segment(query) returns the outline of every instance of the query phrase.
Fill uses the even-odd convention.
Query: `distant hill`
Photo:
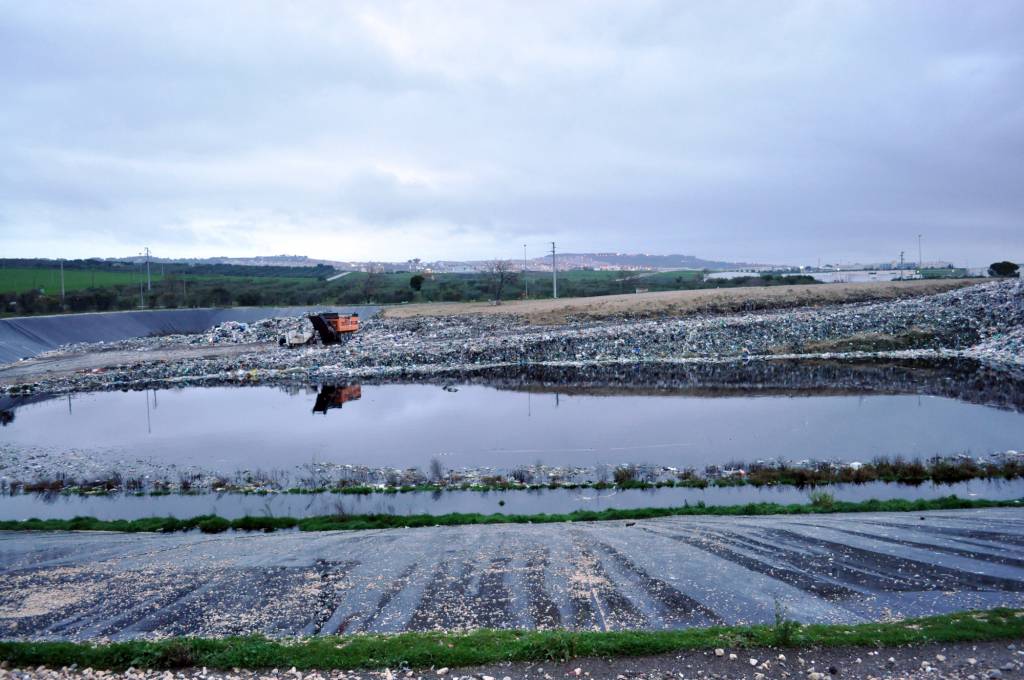
[[[397,262],[342,261],[295,255],[284,255],[241,257],[222,256],[203,258],[167,258],[150,255],[150,264],[177,264],[195,267],[230,266],[253,268],[319,268],[328,267],[340,270],[365,270],[373,268],[379,271],[418,270],[425,267],[440,271],[477,271],[487,266],[487,260],[445,261],[432,262],[416,260]],[[558,269],[634,269],[657,270],[701,269],[724,270],[757,266],[749,263],[708,260],[691,255],[677,254],[658,255],[654,254],[602,252],[588,253],[566,253],[557,253]],[[133,255],[128,257],[96,259],[88,261],[112,265],[129,263],[137,265],[148,260],[144,255]],[[528,265],[531,269],[550,270],[551,257],[537,257],[529,260]]]
[[[347,263],[323,259],[317,259],[296,255],[275,255],[273,256],[236,257],[221,256],[205,258],[162,258],[151,256],[150,261],[156,263],[179,263],[205,265],[221,264],[228,265],[254,266],[291,267],[315,267],[323,265],[338,267]],[[138,263],[146,261],[146,257],[142,255],[135,255],[124,258],[106,258],[110,260],[114,260]]]
[[[565,266],[602,268],[615,267],[658,269],[731,269],[752,266],[748,263],[742,263],[707,260],[690,255],[675,254],[663,255],[616,253],[560,253],[556,256],[560,262],[559,267]]]

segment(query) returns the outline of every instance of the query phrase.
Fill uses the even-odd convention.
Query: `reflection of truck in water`
[[[311,332],[297,331],[291,332],[279,339],[279,345],[290,347],[315,344],[318,334],[320,344],[325,345],[338,344],[346,337],[359,330],[359,314],[341,314],[333,312],[322,312],[308,317],[317,335]]]
[[[342,408],[344,403],[361,399],[361,388],[360,384],[339,386],[329,385],[321,386],[320,391],[317,396],[315,404],[313,408],[313,413],[322,413],[326,415],[329,409],[338,408]]]

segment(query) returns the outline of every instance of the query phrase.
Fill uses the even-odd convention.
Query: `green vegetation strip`
[[[644,490],[667,488],[715,488],[746,486],[761,487],[792,486],[803,489],[839,484],[864,484],[880,482],[918,486],[928,482],[935,484],[953,484],[976,479],[1009,481],[1024,478],[1024,461],[1009,458],[1001,461],[981,462],[966,458],[951,459],[936,456],[927,461],[880,457],[856,467],[819,463],[811,466],[783,464],[767,465],[732,462],[729,467],[745,469],[745,474],[716,477],[700,476],[692,469],[679,472],[677,478],[654,481],[640,479],[640,470],[634,465],[619,466],[614,471],[615,482],[572,482],[554,481],[542,484],[508,479],[501,475],[485,476],[478,483],[452,481],[384,486],[357,484],[344,486],[296,487],[280,490],[275,489],[272,481],[247,479],[244,485],[226,480],[217,480],[210,490],[219,493],[269,495],[273,493],[310,494],[330,493],[348,495],[357,495],[468,491],[473,492],[597,489]],[[62,477],[24,482],[15,480],[8,483],[11,493],[56,493],[87,496],[110,495],[124,491],[134,496],[196,495],[205,491],[184,478],[176,489],[164,482],[154,482],[151,491],[142,491],[143,481],[137,478],[125,479],[118,475],[86,482],[70,480]],[[533,475],[527,470],[520,470],[528,477]]]
[[[232,520],[213,515],[202,515],[187,519],[168,517],[155,517],[132,520],[100,520],[93,517],[76,517],[72,519],[36,519],[0,521],[0,530],[15,531],[48,531],[81,530],[127,532],[172,532],[198,529],[205,533],[219,533],[230,530],[271,532],[280,529],[298,529],[302,531],[358,530],[482,524],[545,523],[647,519],[661,517],[710,515],[727,516],[778,515],[870,512],[915,512],[933,510],[970,509],[1005,507],[1024,507],[1024,499],[1007,501],[962,499],[956,496],[925,500],[898,500],[851,502],[836,501],[827,493],[813,492],[810,504],[753,503],[729,506],[707,506],[702,503],[677,507],[625,509],[610,509],[602,511],[576,511],[571,513],[519,515],[466,513],[402,515],[375,514],[359,515],[329,515],[304,518],[248,516]]]
[[[56,668],[76,664],[81,668],[118,670],[130,667],[159,669],[198,666],[219,669],[242,668],[269,668],[328,669],[456,667],[510,661],[549,661],[583,657],[637,656],[720,647],[886,646],[936,642],[973,642],[1024,637],[1024,610],[996,609],[890,622],[849,625],[801,625],[784,619],[773,625],[699,628],[671,631],[632,631],[598,632],[482,630],[466,633],[408,633],[389,635],[328,636],[298,640],[271,640],[261,637],[238,637],[218,639],[180,638],[158,641],[134,641],[106,644],[59,642],[0,642],[0,657],[15,667],[46,666]]]

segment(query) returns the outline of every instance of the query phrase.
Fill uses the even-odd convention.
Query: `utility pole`
[[[553,298],[557,300],[557,274],[556,253],[556,249],[555,242],[551,242],[552,248],[551,252],[552,262],[553,290]]]
[[[923,269],[922,244],[922,235],[918,233],[918,248],[919,252],[918,265],[919,270]]]
[[[65,298],[65,284],[63,264],[63,258],[60,261],[60,268],[61,290],[61,301],[63,306]]]
[[[900,263],[899,267],[900,271],[900,280],[903,280],[904,276],[904,251],[901,251],[900,256]]]
[[[147,290],[150,291],[152,290],[151,284],[150,265],[150,250],[147,246],[145,249],[146,264],[147,284]]]
[[[526,274],[527,270],[527,245],[523,243],[524,253],[523,275],[524,285],[524,297],[528,298],[529,294],[528,285],[528,278]]]

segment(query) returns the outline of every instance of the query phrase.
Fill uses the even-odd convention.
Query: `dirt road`
[[[93,352],[88,351],[59,354],[26,360],[0,367],[0,384],[16,384],[35,381],[44,376],[48,378],[55,379],[85,371],[99,372],[114,367],[127,366],[144,362],[163,362],[194,358],[223,358],[275,348],[275,344],[238,344],[240,345],[192,346],[146,350],[117,350]]]
[[[782,286],[658,292],[590,297],[506,302],[500,305],[488,303],[431,303],[385,307],[382,313],[385,317],[400,318],[419,316],[447,316],[473,314],[518,314],[531,323],[548,324],[564,323],[569,318],[600,318],[622,316],[648,317],[677,316],[704,312],[727,313],[767,309],[892,299],[928,295],[985,282],[986,278],[970,280],[926,280]]]

